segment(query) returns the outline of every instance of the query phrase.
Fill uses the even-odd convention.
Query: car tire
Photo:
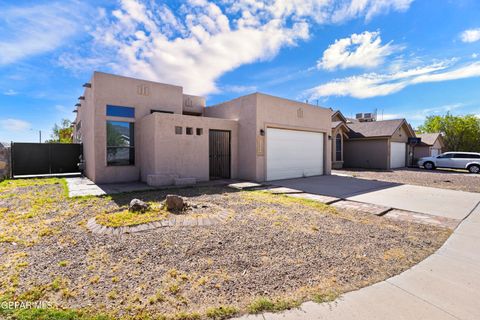
[[[433,170],[435,169],[435,165],[431,162],[427,162],[423,164],[424,168],[428,170]]]
[[[475,173],[473,174],[478,173],[476,174],[480,173],[480,166],[478,165],[473,164],[469,166],[468,169],[470,173]]]

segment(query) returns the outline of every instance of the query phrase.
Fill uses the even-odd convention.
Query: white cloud
[[[258,90],[256,86],[251,86],[233,85],[226,85],[226,86],[221,87],[222,91],[236,93],[244,93],[248,92],[252,93]]]
[[[308,90],[304,93],[312,99],[328,96],[349,96],[362,99],[378,96],[384,96],[395,93],[404,89],[405,87],[421,83],[428,83],[453,80],[480,76],[480,62],[476,62],[460,66],[452,66],[447,62],[442,62],[416,68],[387,74],[369,73],[334,80]]]
[[[18,94],[18,92],[12,89],[10,89],[6,90],[4,93],[3,91],[3,95],[10,96],[14,96]]]
[[[381,113],[377,115],[377,119],[380,120],[386,120],[399,119],[404,118],[404,116],[399,114],[391,114],[385,113],[387,114],[381,114]]]
[[[25,131],[29,129],[31,125],[30,123],[22,120],[9,118],[9,119],[0,120],[0,126],[3,130],[10,131],[18,132]]]
[[[61,46],[69,38],[78,31],[78,22],[83,5],[77,2],[54,2],[52,3],[31,6],[1,7],[0,24],[2,28],[0,35],[0,66],[10,64],[27,57],[51,51]]]
[[[206,0],[190,0],[182,4],[178,10],[173,11],[165,5],[159,5],[152,1],[130,0],[121,0],[119,8],[109,13],[101,9],[98,16],[103,20],[91,31],[94,46],[89,48],[83,56],[67,55],[62,56],[61,63],[65,67],[78,70],[87,61],[90,68],[96,65],[103,67],[107,65],[116,73],[185,86],[185,91],[195,94],[208,94],[218,91],[216,80],[224,74],[242,65],[273,58],[284,46],[295,46],[298,42],[309,38],[310,25],[316,23],[339,23],[350,19],[364,16],[368,18],[393,10],[406,10],[411,1],[401,0],[388,1],[382,0],[345,0],[334,2],[330,0],[226,0],[221,2],[222,6]]]
[[[54,108],[58,113],[66,113],[70,114],[72,111],[72,110],[62,105],[55,105]]]
[[[407,111],[405,112],[392,114],[388,113],[382,114],[383,110],[378,112],[378,120],[387,120],[405,118],[412,123],[420,123],[424,121],[428,116],[437,115],[443,115],[449,112],[453,112],[466,106],[464,103],[453,103],[437,106],[420,109],[418,108],[414,108],[414,111]]]
[[[468,43],[475,42],[480,40],[480,28],[475,28],[477,29],[470,29],[463,31],[460,35],[461,40]]]
[[[371,20],[375,16],[381,14],[387,13],[390,11],[406,11],[409,7],[413,0],[378,0],[374,1],[364,0],[353,0],[349,1],[343,1],[343,5],[341,5],[339,9],[334,12],[332,16],[332,22],[342,22],[345,20],[352,18],[359,17],[364,15],[366,20]]]
[[[317,67],[328,70],[334,70],[338,68],[343,69],[353,67],[359,67],[368,68],[375,67],[383,63],[385,57],[391,54],[395,48],[389,43],[382,45],[380,34],[379,32],[370,32],[366,31],[360,34],[352,34],[350,37],[337,40],[324,51],[322,59],[317,62]]]

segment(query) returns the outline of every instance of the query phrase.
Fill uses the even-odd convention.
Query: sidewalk
[[[480,203],[458,227],[451,236],[438,251],[417,265],[399,275],[365,288],[345,294],[334,302],[321,304],[310,302],[303,303],[301,308],[277,314],[248,315],[238,319],[245,319],[272,320],[276,319],[291,320],[295,319],[362,320],[386,319],[391,320],[405,320],[480,319],[480,250],[478,246],[480,239]]]

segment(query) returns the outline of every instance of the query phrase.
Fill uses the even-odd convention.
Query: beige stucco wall
[[[331,117],[333,113],[330,109],[319,107],[296,101],[281,98],[264,94],[257,94],[257,125],[256,134],[259,140],[265,140],[260,144],[263,144],[263,149],[267,150],[268,133],[266,129],[269,127],[309,131],[324,133],[324,166],[323,171],[325,175],[331,174],[331,144],[329,138],[331,131]],[[266,171],[267,155],[265,151],[261,154],[257,154],[257,170],[256,181],[264,181],[266,178]],[[260,129],[265,130],[265,137],[260,136]]]
[[[220,104],[206,108],[204,112],[206,117],[211,117],[227,119],[238,120],[238,160],[239,164],[238,171],[238,177],[247,180],[256,180],[256,174],[256,114],[257,94],[251,94]]]
[[[209,130],[226,130],[231,132],[231,178],[237,178],[238,158],[238,124],[235,120],[168,114],[155,113],[144,118],[138,123],[138,132],[140,136],[139,147],[142,152],[141,165],[142,169],[141,176],[142,181],[147,181],[147,176],[151,174],[176,175],[180,177],[195,178],[200,181],[209,180]],[[182,135],[175,134],[175,126],[182,126]],[[192,127],[193,135],[186,135],[186,127]],[[201,135],[196,134],[196,128],[204,129]]]
[[[389,141],[386,137],[385,139],[376,139],[354,140],[344,140],[344,167],[355,168],[387,169],[389,168]]]
[[[331,120],[332,110],[303,103],[259,93],[255,93],[204,109],[206,116],[238,120],[239,126],[239,178],[249,180],[264,181],[266,177],[266,156],[267,127],[320,132],[324,133],[324,174],[331,174],[331,146],[329,139],[331,128]],[[260,130],[264,130],[264,136],[260,135]]]
[[[110,120],[136,123],[141,119],[150,114],[151,110],[169,111],[178,114],[182,114],[185,100],[182,87],[109,74],[96,71],[90,81],[92,87],[85,90],[86,99],[82,104],[79,118],[82,122],[82,142],[84,146],[84,157],[86,161],[86,175],[97,183],[108,183],[130,181],[136,181],[140,179],[140,164],[142,157],[142,152],[136,145],[134,166],[107,166],[106,153],[106,121]],[[106,105],[135,107],[135,119],[120,117],[106,117]],[[195,100],[195,96],[188,96],[194,102],[192,106],[196,107],[204,101],[203,97]],[[135,123],[135,145],[139,140],[138,125]]]

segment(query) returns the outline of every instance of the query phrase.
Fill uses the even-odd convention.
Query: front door
[[[231,176],[231,135],[230,131],[218,130],[209,130],[209,161],[210,179],[229,179]]]

